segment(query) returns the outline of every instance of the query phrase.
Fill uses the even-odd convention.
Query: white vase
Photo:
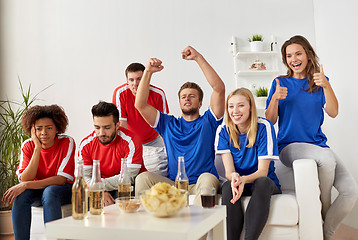
[[[259,52],[263,51],[263,41],[251,41],[253,42],[249,42],[251,51],[254,52]]]
[[[267,97],[256,97],[256,102],[255,100],[256,104],[256,108],[259,109],[265,109],[266,105],[266,103]]]

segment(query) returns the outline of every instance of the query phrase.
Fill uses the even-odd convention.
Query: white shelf
[[[246,57],[256,55],[263,56],[267,55],[265,56],[275,56],[279,53],[276,51],[266,51],[262,52],[237,52],[235,56],[236,57],[240,58],[241,57]]]
[[[278,74],[278,70],[241,70],[237,71],[236,75],[239,76],[254,76],[269,75]]]

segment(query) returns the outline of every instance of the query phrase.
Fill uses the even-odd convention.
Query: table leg
[[[225,218],[213,228],[213,240],[227,240],[226,227],[226,218]]]

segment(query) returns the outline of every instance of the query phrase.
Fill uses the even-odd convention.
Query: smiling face
[[[55,137],[58,132],[55,124],[51,118],[41,118],[36,120],[34,125],[35,127],[35,132],[37,137],[40,141],[42,145],[41,147],[44,149],[47,149],[53,146],[55,142]]]
[[[287,64],[293,72],[293,73],[292,77],[300,79],[307,77],[306,74],[306,69],[308,62],[308,57],[304,49],[300,44],[294,44],[296,43],[292,44],[291,44],[286,47],[286,58]]]
[[[136,95],[139,84],[141,79],[143,75],[143,71],[138,71],[134,72],[128,72],[127,75],[127,81],[129,88],[133,94],[134,95]]]
[[[113,116],[111,114],[110,116],[106,116],[100,117],[94,116],[93,119],[94,123],[95,131],[99,140],[102,144],[106,145],[112,142],[115,138],[117,133],[118,125],[120,123],[115,124],[113,120]]]
[[[180,103],[180,107],[184,115],[199,115],[199,110],[202,105],[202,103],[199,99],[199,95],[198,90],[191,88],[184,88],[180,93],[179,101]]]
[[[236,94],[229,98],[228,101],[227,108],[228,114],[233,123],[237,126],[241,134],[247,132],[247,129],[250,123],[250,117],[251,111],[250,104],[246,97],[245,96]]]

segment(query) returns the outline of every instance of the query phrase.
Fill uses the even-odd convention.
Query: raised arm
[[[190,46],[187,46],[182,52],[182,58],[186,60],[195,60],[201,69],[205,76],[213,91],[210,102],[210,107],[213,112],[217,118],[221,118],[224,114],[225,108],[225,86],[223,82],[216,72],[205,59],[200,53]]]
[[[323,69],[323,65],[320,66],[320,71],[319,73],[315,73],[313,78],[316,85],[322,87],[323,89],[326,102],[326,106],[325,109],[327,113],[330,117],[335,118],[338,114],[338,101],[332,88],[330,84],[324,74]]]
[[[151,58],[148,63],[144,72],[141,80],[139,84],[136,96],[135,102],[135,106],[136,108],[149,125],[154,126],[156,118],[157,112],[157,110],[152,106],[147,103],[149,94],[149,88],[151,77],[154,72],[158,72],[162,70],[163,68],[161,60],[160,60],[156,58]]]
[[[278,104],[279,100],[284,99],[287,97],[287,88],[285,87],[281,87],[280,84],[279,80],[276,77],[276,87],[275,92],[272,96],[271,100],[267,109],[266,108],[265,117],[269,120],[270,120],[272,124],[275,124],[277,120],[278,116]]]

